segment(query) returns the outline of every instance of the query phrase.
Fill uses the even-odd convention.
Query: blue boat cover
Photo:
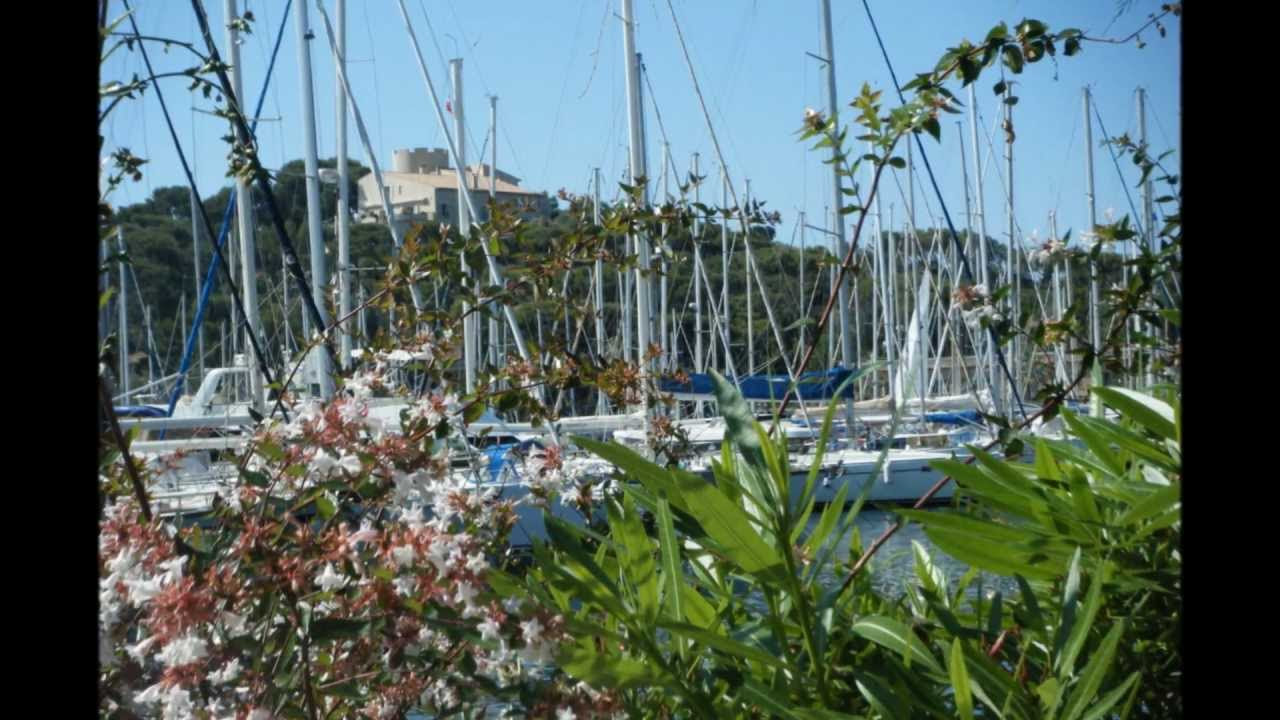
[[[855,370],[837,367],[826,371],[813,371],[802,374],[797,381],[798,397],[803,400],[820,400],[833,398],[841,385]],[[738,386],[744,398],[750,400],[781,400],[791,385],[788,375],[753,375],[740,378]],[[660,379],[659,384],[661,391],[671,393],[712,395],[714,390],[710,374],[689,374],[690,382],[684,383],[671,379]],[[851,383],[839,397],[852,398],[854,387]]]
[[[944,424],[961,425],[979,424],[981,420],[980,413],[976,410],[963,410],[965,411],[925,413],[925,422]]]
[[[160,418],[168,416],[165,408],[154,406],[143,405],[139,406],[118,406],[113,408],[116,415],[120,417],[141,417]]]

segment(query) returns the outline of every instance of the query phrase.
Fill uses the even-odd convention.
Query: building
[[[457,172],[450,166],[446,149],[415,148],[394,150],[391,171],[382,173],[393,211],[399,220],[417,222],[431,221],[456,225],[459,217],[458,209]],[[498,202],[513,204],[530,216],[548,216],[556,206],[555,200],[545,194],[519,188],[519,178],[498,170],[496,174],[496,197]],[[386,222],[385,213],[374,175],[371,171],[357,181],[359,222]],[[490,175],[494,170],[487,164],[469,166],[465,175],[475,208],[481,222],[488,219]]]

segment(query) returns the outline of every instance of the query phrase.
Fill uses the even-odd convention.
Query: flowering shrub
[[[516,516],[516,501],[501,499],[495,486],[477,491],[466,472],[454,471],[454,447],[436,432],[457,421],[459,408],[453,397],[434,393],[405,406],[402,425],[392,429],[369,417],[368,397],[381,382],[375,370],[347,383],[350,393],[325,406],[314,402],[297,407],[290,422],[270,422],[253,437],[251,449],[242,459],[241,483],[220,495],[207,522],[181,527],[162,519],[143,520],[137,499],[125,494],[106,503],[100,534],[100,612],[101,710],[109,716],[216,717],[348,716],[401,717],[412,708],[442,714],[521,695],[534,701],[527,712],[590,717],[596,707],[607,713],[612,701],[594,690],[546,680],[544,666],[554,660],[565,635],[561,618],[495,592],[488,582],[491,569],[508,557],[507,538]],[[540,492],[520,501],[548,503],[565,487],[561,449],[553,444],[530,459]],[[124,471],[117,461],[103,468],[107,479]]]

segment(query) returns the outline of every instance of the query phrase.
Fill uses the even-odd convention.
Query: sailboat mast
[[[722,251],[721,255],[722,271],[721,301],[723,310],[723,321],[725,336],[729,344],[725,347],[725,373],[729,372],[732,337],[730,317],[729,290],[730,286],[729,265],[729,255],[727,218],[721,217],[721,233]],[[728,182],[726,169],[722,164],[721,171],[722,199],[721,204],[723,208],[728,206]]]
[[[603,261],[598,253],[594,263],[593,273],[595,306],[594,311],[594,318],[596,341],[596,351],[598,355],[598,363],[604,364],[606,340],[604,325],[604,304]],[[600,173],[599,168],[593,168],[593,224],[597,227],[601,227],[600,198]],[[598,390],[598,396],[596,413],[602,415],[607,412],[607,400],[603,390]]]
[[[1096,243],[1096,204],[1094,186],[1092,132],[1091,115],[1091,96],[1087,86],[1083,90],[1083,105],[1085,125],[1085,144],[1086,192],[1089,226],[1089,235]],[[1101,349],[1101,327],[1099,293],[1099,270],[1097,261],[1090,260],[1090,294],[1089,298],[1090,318],[1090,342],[1095,353]],[[1102,417],[1101,402],[1096,395],[1092,395],[1090,411],[1093,417]]]
[[[240,245],[241,277],[241,290],[245,316],[245,338],[246,354],[256,353],[255,349],[263,347],[255,340],[261,337],[260,330],[261,325],[258,300],[253,206],[247,179],[242,175],[237,175],[235,180],[236,194],[236,212]],[[244,108],[243,76],[237,26],[233,21],[237,16],[237,0],[225,0],[226,33],[232,88],[240,107]],[[249,395],[251,406],[260,412],[264,410],[263,380],[259,369],[266,359],[255,357],[246,364],[249,383]]]
[[[669,341],[670,336],[669,325],[669,301],[668,294],[669,288],[667,250],[668,223],[664,220],[661,225],[661,271],[659,295],[660,305],[659,316],[660,336],[664,350],[660,360],[660,367],[664,370],[670,369],[675,351],[675,344]],[[669,184],[669,143],[663,142],[662,172],[662,189],[663,197],[660,204],[664,205],[670,201]]]
[[[199,307],[202,289],[199,243],[201,235],[196,213],[199,202],[195,189],[191,188],[189,192],[189,200],[192,231],[195,292],[193,308]],[[203,325],[197,327],[197,345],[199,374],[202,380],[204,375],[204,344]]]
[[[320,320],[326,327],[315,328],[314,332],[323,333],[329,323],[325,294],[328,283],[326,273],[319,184],[310,45],[312,34],[308,23],[306,2],[295,3],[298,48],[304,137],[304,156],[308,235],[310,240],[311,283],[313,298]],[[333,382],[330,374],[329,359],[323,346],[315,346],[310,354],[314,374],[313,385],[321,399],[328,401],[333,395]],[[306,341],[312,341],[308,335]]]
[[[1153,253],[1158,252],[1158,248],[1155,239],[1154,218],[1151,181],[1149,175],[1140,188],[1143,218],[1140,226],[1145,236],[1143,239],[1148,250]],[[1146,122],[1145,89],[1137,88],[1137,106],[1139,130],[1139,142],[1144,151],[1147,152],[1147,127]],[[1145,386],[1149,388],[1156,383],[1152,366],[1153,355],[1148,353],[1145,366],[1144,379]],[[1147,325],[1148,334],[1158,337],[1161,329],[1154,325]]]
[[[701,275],[703,271],[702,266],[701,243],[701,219],[695,211],[692,234],[694,261],[693,291],[695,306],[694,328],[695,326],[695,359],[694,364],[695,372],[701,373],[705,371],[704,356],[702,308],[702,294]],[[693,187],[695,208],[700,202],[699,161],[699,154],[695,152],[692,156]],[[701,402],[698,407],[701,411]]]
[[[1021,269],[1018,258],[1017,249],[1019,244],[1016,236],[1014,210],[1013,142],[1012,121],[1011,87],[1006,85],[1004,106],[1006,178],[1007,198],[1007,225],[1008,237],[1007,260],[1007,282],[1014,288],[1010,301],[1010,317],[1015,327],[1020,327],[1019,320],[1021,307]],[[1012,385],[1009,398],[1019,397],[1018,381],[1020,377],[1021,363],[1019,341],[1015,334],[1006,346],[1006,352],[1009,356]],[[1008,409],[1008,418],[1013,419],[1012,401]]]
[[[464,103],[462,77],[462,58],[452,58],[450,62],[452,85],[452,108],[454,119],[454,134],[457,144],[456,190],[458,199],[458,231],[463,239],[469,238],[471,225],[470,204],[466,198],[470,195],[467,179],[466,154],[466,131],[464,117]],[[463,320],[464,372],[465,391],[470,394],[476,390],[477,359],[476,326],[472,305],[464,300],[462,304]],[[475,275],[468,263],[465,251],[460,254],[464,274],[468,285],[475,288]]]
[[[977,100],[974,86],[970,84],[969,89],[969,107],[972,147],[975,166],[975,207],[978,224],[978,235],[977,240],[979,255],[980,281],[988,294],[993,291],[990,281],[987,235],[985,220],[985,197],[982,181],[983,177],[977,120]],[[987,386],[992,396],[992,400],[996,413],[1001,406],[1001,393],[996,377],[993,343],[990,332],[981,332],[978,346],[975,350],[981,349],[986,372]]]
[[[119,378],[120,392],[127,396],[131,387],[128,357],[129,351],[128,324],[126,270],[124,237],[123,226],[117,226],[117,249],[120,256],[118,263],[119,278],[118,321]]]
[[[745,181],[744,200],[743,198],[742,228],[745,256],[746,304],[747,330],[747,374],[749,375],[756,371],[754,347],[753,302],[752,263],[752,252],[750,238],[750,228],[746,220],[747,212],[746,208],[750,206],[750,181],[748,177]]]
[[[338,261],[339,313],[341,318],[348,318],[352,311],[352,301],[350,260],[349,171],[347,155],[347,98],[344,84],[341,80],[341,74],[346,70],[346,0],[335,0],[337,56],[334,60],[343,67],[335,68],[336,80],[336,167],[338,178],[338,204],[336,218],[336,229],[338,248]],[[353,345],[352,334],[352,320],[346,319],[339,328],[340,346],[339,360],[344,371],[350,369]],[[242,203],[237,207],[246,207]]]
[[[622,0],[623,41],[627,98],[630,162],[630,185],[640,186],[640,207],[648,207],[648,182],[643,133],[643,107],[641,103],[639,75],[640,59],[635,50],[633,2],[629,0]],[[650,254],[647,239],[641,234],[634,234],[633,239],[638,257],[638,263],[635,274],[637,322],[637,361],[641,366],[642,376],[648,376],[649,364],[646,358],[650,342],[652,315],[650,308],[649,279],[643,274],[650,266]]]
[[[827,66],[826,70],[828,113],[829,120],[834,123],[838,134],[839,129],[834,52],[831,17],[830,0],[822,0],[823,53]],[[831,149],[833,181],[833,200],[834,226],[837,242],[837,262],[842,261],[848,251],[844,226],[839,212],[843,204],[843,183],[838,159],[839,148],[833,144]],[[850,303],[848,282],[841,282],[838,288],[841,364],[848,365],[854,360],[854,350],[848,316],[848,310]],[[848,405],[848,415],[852,418],[852,399]]]
[[[492,220],[493,209],[496,205],[497,161],[498,130],[497,119],[497,95],[490,95],[490,158],[489,185],[490,207],[488,218]],[[496,313],[490,313],[488,321],[488,338],[489,360],[491,365],[496,368],[504,366],[504,359],[500,349],[501,329]]]
[[[806,239],[805,216],[804,211],[799,211],[798,215],[799,227],[799,248],[800,252],[799,269],[799,289],[801,321],[799,327],[799,348],[806,348],[806,331],[807,311],[805,291],[805,251]]]

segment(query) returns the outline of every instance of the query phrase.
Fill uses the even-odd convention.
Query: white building
[[[450,166],[446,149],[417,148],[412,150],[400,149],[393,151],[392,171],[382,173],[392,208],[399,220],[417,222],[432,221],[454,224],[458,221],[458,183],[456,171]],[[496,171],[496,197],[498,202],[513,204],[527,215],[549,215],[556,202],[545,194],[519,188],[519,179],[507,173]],[[386,218],[374,174],[370,172],[357,180],[359,217],[360,222],[385,222]],[[471,165],[464,174],[478,217],[472,220],[488,220],[490,165]]]

